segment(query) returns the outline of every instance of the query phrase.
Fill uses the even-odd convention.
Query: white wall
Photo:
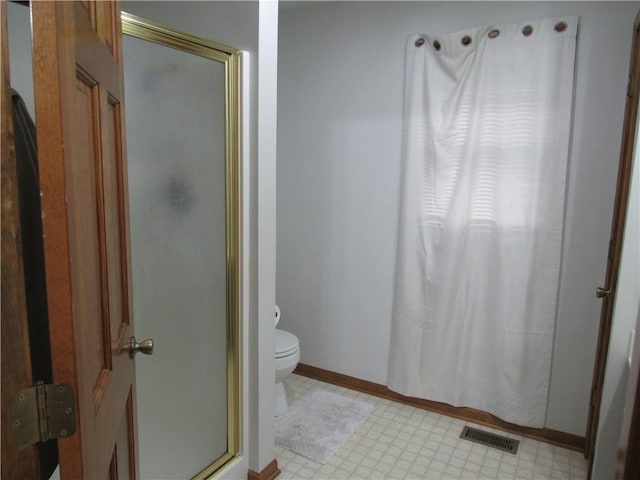
[[[250,467],[255,472],[261,472],[275,457],[275,329],[274,324],[276,260],[276,170],[278,51],[278,0],[261,0],[259,14],[259,35],[260,55],[258,67],[258,88],[259,92],[258,113],[258,161],[254,188],[256,204],[257,255],[254,266],[258,270],[257,333],[252,349],[253,359],[250,371],[252,377],[256,377],[256,388],[250,397],[256,417],[251,426],[252,453]]]
[[[398,213],[402,120],[404,45],[409,33],[441,34],[490,23],[507,23],[559,15],[580,15],[576,67],[574,125],[569,169],[566,221],[558,317],[547,420],[547,427],[584,436],[601,303],[593,293],[604,277],[624,104],[632,25],[637,7],[636,3],[556,2],[330,2],[320,3],[283,4],[281,8],[279,46],[277,301],[283,311],[280,326],[300,336],[302,362],[382,384],[386,382]]]
[[[34,91],[33,76],[30,8],[23,5],[7,2],[7,26],[9,50],[10,70],[10,79],[11,87],[15,89],[20,94],[31,117],[35,121]]]
[[[599,479],[612,478],[615,466],[627,386],[629,378],[629,353],[630,335],[636,326],[640,309],[640,157],[638,142],[638,129],[636,133],[634,161],[625,228],[621,261],[615,300],[614,310],[601,407],[593,474],[592,478]],[[640,330],[635,333],[640,335]]]

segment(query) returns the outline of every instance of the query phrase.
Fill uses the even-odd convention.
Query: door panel
[[[131,459],[135,452],[135,445],[133,441],[132,428],[133,430],[132,417],[125,412],[119,423],[118,432],[115,445],[112,456],[110,467],[110,478],[115,478],[119,480],[126,480],[135,478],[135,470],[131,470],[132,464]],[[130,396],[126,402],[131,403],[132,400]]]
[[[121,112],[119,103],[108,95],[103,95],[102,101],[102,153],[104,161],[102,163],[105,227],[105,232],[112,232],[106,239],[106,253],[108,257],[122,260],[112,264],[108,271],[108,281],[109,300],[108,307],[111,314],[110,334],[111,338],[120,338],[129,323],[129,318],[127,301],[128,283],[126,255],[123,247],[126,243],[124,219],[120,212],[124,211],[122,192],[123,188],[121,147],[118,140],[122,134],[119,121]]]
[[[101,1],[97,1],[92,3],[95,9],[95,28],[98,35],[107,45],[109,50],[115,58],[118,58],[117,53],[113,46],[117,45],[116,36],[116,24],[119,19],[119,11],[116,11],[115,2]]]
[[[89,383],[84,387],[93,390],[93,401],[96,407],[101,403],[102,397],[103,371],[108,371],[110,364],[108,356],[110,342],[104,338],[104,328],[102,324],[107,318],[108,312],[103,311],[105,307],[100,260],[102,256],[99,227],[98,208],[81,208],[85,205],[95,205],[98,197],[98,182],[94,180],[74,183],[68,186],[68,190],[70,223],[76,226],[69,234],[70,250],[74,252],[75,261],[71,265],[71,275],[78,279],[74,285],[77,290],[76,297],[84,300],[77,303],[78,324],[77,328],[79,335],[93,347],[87,349],[83,358],[84,378],[79,380]],[[74,165],[73,177],[79,178],[94,179],[99,171],[99,163],[96,157],[97,149],[94,143],[95,137],[99,135],[99,122],[97,116],[97,86],[88,84],[86,80],[78,78],[75,91],[75,101],[78,107],[78,124],[75,130],[77,152],[69,152],[85,160]]]
[[[39,133],[38,146],[41,155],[42,201],[53,364],[55,382],[72,384],[76,393],[78,431],[59,442],[61,478],[136,478],[134,364],[128,353],[128,343],[133,334],[130,311],[127,191],[123,178],[126,173],[126,159],[124,154],[122,66],[118,63],[120,49],[119,4],[110,2],[34,2],[32,7],[36,106]]]

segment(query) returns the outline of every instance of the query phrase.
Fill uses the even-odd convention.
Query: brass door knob
[[[148,355],[152,355],[154,346],[153,339],[149,338],[139,343],[136,341],[135,337],[131,337],[129,345],[129,353],[131,358],[134,358],[138,352]]]
[[[596,292],[596,297],[599,298],[607,297],[611,294],[611,290],[610,289],[606,289],[601,287],[597,287]]]

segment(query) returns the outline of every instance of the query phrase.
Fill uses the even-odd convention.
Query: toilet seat
[[[293,355],[298,351],[299,347],[299,341],[297,337],[291,333],[287,331],[276,329],[275,332],[275,358],[277,359],[282,358]]]

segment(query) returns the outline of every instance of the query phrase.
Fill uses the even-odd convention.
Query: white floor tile
[[[465,424],[502,434],[502,432],[448,417],[293,374],[284,381],[290,405],[317,387],[375,405],[376,410],[343,446],[324,465],[311,461],[276,444],[276,455],[281,472],[279,480],[334,480],[376,479],[457,480],[502,479],[545,480],[550,479],[585,480],[588,465],[580,453],[514,435],[507,435],[521,441],[518,454],[514,455],[458,438]]]

